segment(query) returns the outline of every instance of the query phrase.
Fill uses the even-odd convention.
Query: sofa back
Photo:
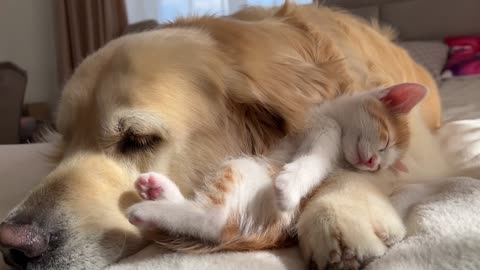
[[[321,4],[332,6],[339,6],[348,9],[353,13],[368,18],[377,18],[380,22],[392,25],[398,31],[400,39],[405,40],[427,40],[442,39],[447,36],[460,35],[471,35],[480,34],[480,0],[377,0],[317,0]]]

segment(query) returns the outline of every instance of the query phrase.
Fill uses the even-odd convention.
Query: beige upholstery
[[[408,51],[411,57],[417,62],[423,65],[439,83],[442,71],[447,59],[449,49],[447,45],[439,41],[407,41],[405,42],[399,42],[399,45]]]
[[[0,145],[0,221],[4,218],[10,209],[28,194],[32,187],[48,173],[52,169],[52,165],[50,165],[46,156],[51,148],[51,145],[43,143],[41,144],[29,144],[7,145]]]
[[[369,18],[377,18],[382,22],[394,26],[398,31],[402,40],[421,40],[442,39],[447,36],[458,35],[480,34],[480,0],[370,0],[327,0],[319,2],[329,5],[335,5],[346,8],[358,15]]]
[[[441,83],[440,92],[442,99],[444,121],[450,121],[462,119],[480,119],[480,76],[466,76],[464,77],[459,77],[447,79]]]

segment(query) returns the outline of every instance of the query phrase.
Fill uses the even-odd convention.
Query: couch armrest
[[[22,200],[35,185],[52,169],[52,165],[48,161],[46,155],[51,148],[50,144],[43,143],[41,144],[29,144],[7,145],[0,145],[0,221],[7,215],[9,210]]]

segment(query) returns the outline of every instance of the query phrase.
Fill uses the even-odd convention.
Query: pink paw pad
[[[154,175],[151,174],[146,177],[142,176],[140,176],[136,183],[136,187],[139,194],[143,199],[148,200],[156,200],[161,197],[162,197],[162,195],[165,190],[164,189]]]
[[[160,200],[179,201],[183,200],[183,196],[178,188],[175,183],[171,181],[168,177],[154,172],[142,174],[138,177],[135,183],[135,187],[138,193],[143,199],[148,200]]]

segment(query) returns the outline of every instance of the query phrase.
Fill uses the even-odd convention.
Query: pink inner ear
[[[414,107],[425,97],[427,92],[427,88],[422,85],[414,83],[405,83],[390,87],[382,91],[384,95],[380,99],[392,112],[397,113],[408,113]]]

